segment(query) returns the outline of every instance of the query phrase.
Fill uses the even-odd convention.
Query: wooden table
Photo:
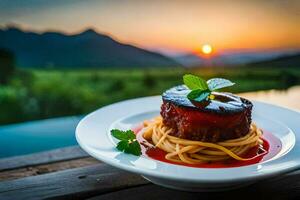
[[[271,180],[263,181],[247,187],[231,191],[212,193],[192,193],[173,190],[154,185],[137,175],[123,171],[100,162],[90,157],[77,146],[55,150],[13,158],[9,158],[0,160],[0,199],[40,199],[44,198],[63,199],[138,199],[142,200],[151,199],[216,199],[220,200],[228,198],[233,199],[249,199],[253,200],[262,199],[295,199],[300,198],[300,170],[283,176],[277,177]]]
[[[218,200],[229,199],[237,199],[241,200],[248,199],[254,200],[261,199],[300,199],[300,170],[268,180],[262,181],[246,187],[230,191],[209,193],[192,193],[173,190],[154,185],[138,175],[130,173],[120,170],[98,161],[89,156],[77,146],[65,148],[22,156],[0,159],[0,199],[10,199],[14,200],[21,199],[111,199],[138,199],[142,200],[151,199],[170,199],[174,200],[179,199],[214,199]],[[285,102],[279,101],[286,106],[291,105],[288,101],[295,101],[295,99],[287,98]],[[253,99],[253,94],[244,94]],[[292,108],[300,108],[299,103]],[[259,99],[264,100],[261,94],[259,94]],[[266,93],[269,100],[270,94]],[[299,87],[296,93],[299,94]]]

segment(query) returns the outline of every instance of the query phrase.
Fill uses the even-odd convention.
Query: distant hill
[[[294,50],[285,51],[280,51],[260,52],[262,51],[254,52],[227,52],[216,55],[210,58],[205,58],[191,53],[177,56],[173,57],[174,60],[186,67],[190,67],[213,66],[237,66],[246,65],[250,63],[257,63],[270,61],[279,58],[277,59],[283,58],[287,58],[299,55],[300,51]]]
[[[197,54],[188,53],[186,54],[180,55],[176,55],[172,58],[176,61],[181,64],[185,67],[194,67],[205,66],[205,59],[201,58],[202,57],[195,55]]]
[[[271,60],[265,61],[255,62],[247,64],[246,66],[264,67],[279,67],[288,68],[295,67],[299,67],[300,70],[300,53],[294,55],[282,56]]]
[[[91,29],[85,31],[78,34],[68,35],[56,32],[46,32],[41,34],[33,32],[25,32],[15,27],[12,28],[0,29],[0,48],[8,49],[13,52],[16,58],[16,62],[19,67],[57,67],[68,68],[91,67],[100,67],[104,68],[109,67],[159,67],[180,66],[177,62],[163,55],[130,45],[121,43],[104,34],[100,34]]]

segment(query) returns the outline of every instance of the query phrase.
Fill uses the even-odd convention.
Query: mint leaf
[[[236,83],[234,83],[229,80],[221,78],[214,78],[207,81],[207,82],[209,90],[212,91],[223,88],[232,86]]]
[[[193,90],[204,90],[208,89],[208,85],[207,85],[206,81],[197,76],[190,74],[188,74],[183,76],[183,81],[186,86],[190,89]]]
[[[126,153],[132,154],[138,156],[142,155],[141,154],[141,149],[140,144],[136,141],[134,141],[130,143],[129,142],[128,147],[123,151]]]
[[[187,95],[188,99],[200,102],[204,100],[209,100],[209,96],[211,92],[219,89],[231,86],[235,84],[229,80],[221,78],[214,78],[207,81],[204,80],[197,76],[190,74],[188,74],[183,76],[183,81],[186,86],[192,91]]]
[[[193,90],[187,95],[188,99],[193,100],[199,102],[204,101],[202,100],[207,100],[208,97],[211,93],[212,92],[207,89],[208,90],[203,90],[197,89],[199,90]]]
[[[116,148],[120,151],[125,151],[129,146],[128,141],[124,140],[122,141],[121,141],[118,143]]]
[[[122,131],[123,130],[113,129],[111,132],[112,136],[120,140],[117,145],[116,148],[120,151],[130,154],[136,155],[137,156],[141,155],[141,148],[139,143],[136,139],[136,136],[132,130]]]
[[[111,132],[112,136],[120,140],[132,140],[136,138],[136,137],[133,131],[131,130],[124,131],[116,129],[115,129],[111,130]]]

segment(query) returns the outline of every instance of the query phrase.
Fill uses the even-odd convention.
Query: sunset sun
[[[203,54],[204,54],[208,55],[212,53],[212,46],[208,44],[204,44],[201,49]]]

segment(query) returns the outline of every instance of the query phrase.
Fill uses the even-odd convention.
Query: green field
[[[239,68],[205,68],[189,70],[180,68],[150,69],[139,69],[81,70],[19,70],[7,86],[0,86],[0,124],[6,124],[38,119],[70,115],[85,114],[102,106],[125,99],[153,95],[158,95],[168,88],[182,83],[182,76],[186,73],[191,73],[199,75],[206,79],[213,77],[219,77],[228,78],[238,84],[228,89],[232,92],[241,92],[272,89],[286,89],[291,86],[300,84],[300,72],[299,68],[267,68],[241,67]]]

